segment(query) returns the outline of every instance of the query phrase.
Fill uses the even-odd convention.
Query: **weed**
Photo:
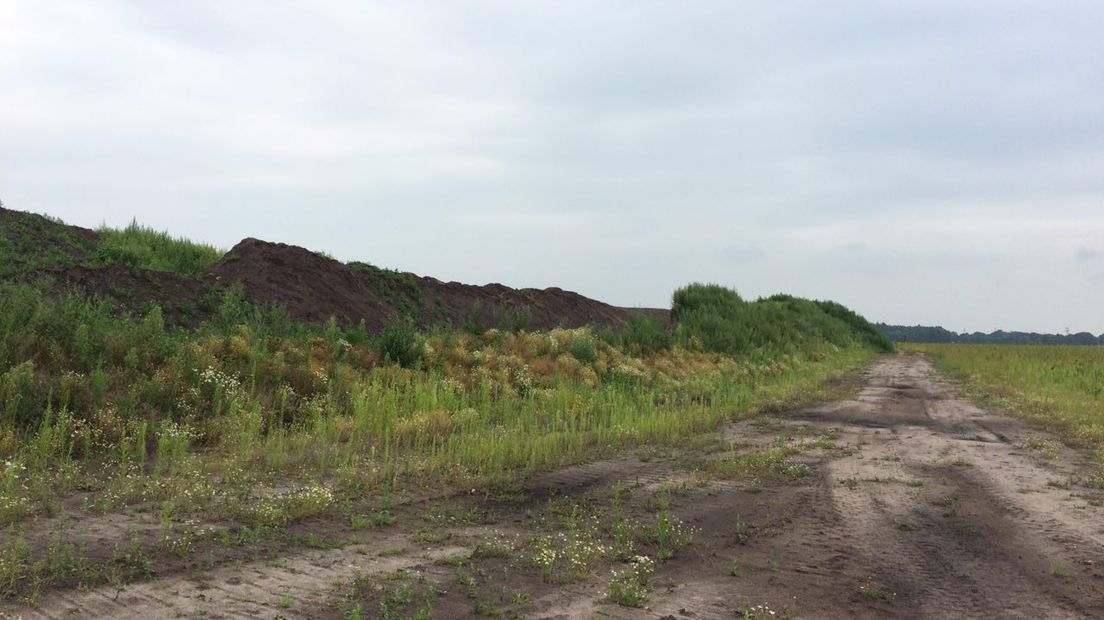
[[[669,511],[669,500],[666,489],[662,488],[658,494],[659,512],[656,523],[650,528],[649,533],[652,542],[657,546],[656,556],[660,561],[673,558],[680,550],[693,542],[693,532]]]
[[[598,523],[594,516],[583,518],[577,506],[573,506],[570,516],[565,521],[566,530],[547,536],[538,536],[531,544],[533,550],[529,560],[541,570],[544,580],[548,582],[561,583],[584,580],[590,577],[594,566],[609,553],[610,549],[602,543],[598,535]]]
[[[778,613],[766,604],[759,604],[757,605],[745,607],[738,610],[739,616],[742,620],[772,620],[778,616]]]
[[[394,618],[398,617],[398,613],[403,610],[413,602],[413,586],[409,584],[401,584],[394,587],[381,599],[380,604],[381,618]]]
[[[896,593],[891,592],[881,585],[872,581],[866,581],[858,587],[859,592],[864,598],[872,600],[887,601],[896,597]]]
[[[632,567],[619,571],[613,571],[608,588],[608,596],[610,600],[622,606],[631,607],[643,607],[647,602],[650,596],[651,590],[649,581],[655,569],[654,561],[645,556],[638,556],[632,559]]]
[[[737,515],[734,527],[734,536],[737,542],[742,545],[746,544],[750,538],[750,526]]]
[[[446,531],[438,529],[421,529],[412,533],[410,537],[413,542],[425,544],[435,544],[443,542],[451,538],[451,534]]]

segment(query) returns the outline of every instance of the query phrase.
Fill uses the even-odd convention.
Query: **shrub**
[[[597,349],[591,336],[583,331],[572,336],[568,346],[568,350],[571,355],[580,362],[587,364],[591,364],[597,361],[598,357]]]
[[[382,330],[377,339],[377,349],[386,362],[396,363],[405,368],[413,368],[419,364],[424,354],[424,342],[416,330],[412,319],[407,318],[389,324]]]
[[[622,344],[633,352],[646,353],[653,353],[670,348],[673,343],[673,333],[655,319],[642,313],[633,313],[622,332]]]
[[[819,350],[827,346],[863,345],[885,350],[888,342],[862,317],[834,302],[816,302],[787,295],[777,295],[747,303],[735,291],[715,285],[693,284],[676,291],[673,297],[672,315],[677,321],[677,335],[685,345],[731,355],[746,355],[756,351],[769,357],[782,353]]]

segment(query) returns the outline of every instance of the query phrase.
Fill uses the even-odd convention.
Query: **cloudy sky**
[[[691,281],[721,282],[752,298],[779,291],[842,301],[875,320],[972,330],[1104,331],[1104,4],[1098,2],[841,1],[837,2],[375,2],[70,2],[0,0],[0,198],[8,208],[48,213],[85,226],[139,221],[227,248],[246,235],[295,243],[335,255],[448,279],[539,287],[557,285],[621,305],[665,305],[673,288]]]

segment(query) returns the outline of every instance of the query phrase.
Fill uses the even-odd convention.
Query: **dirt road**
[[[494,495],[456,495],[444,501],[413,498],[396,508],[399,521],[387,530],[340,534],[340,548],[291,549],[274,557],[212,564],[204,570],[163,574],[127,587],[44,592],[36,605],[7,610],[7,618],[101,617],[318,618],[350,616],[355,600],[360,617],[412,617],[423,608],[433,617],[626,618],[1104,618],[1104,491],[1079,485],[1080,475],[1097,467],[1089,456],[999,414],[981,410],[961,397],[920,357],[900,354],[883,357],[864,372],[855,397],[732,426],[718,440],[679,450],[645,450],[627,457],[538,475],[523,486]],[[624,501],[624,513],[642,523],[655,518],[657,492],[670,497],[671,512],[693,530],[693,543],[659,566],[651,580],[652,596],[644,609],[623,608],[607,600],[609,564],[597,566],[589,578],[555,582],[534,569],[526,543],[547,532],[548,514],[566,505],[571,513]],[[831,445],[800,451],[784,464],[791,476],[723,476],[711,464],[737,451],[793,444],[795,437],[831,437]],[[386,594],[395,580],[410,584],[406,611]],[[488,541],[509,541],[503,553],[490,553]]]

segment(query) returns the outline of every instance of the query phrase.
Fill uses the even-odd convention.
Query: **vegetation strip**
[[[837,304],[780,296],[750,302],[721,287],[693,284],[675,293],[673,327],[640,313],[621,325],[531,332],[521,329],[420,330],[410,318],[398,318],[378,332],[332,319],[316,324],[295,320],[282,308],[248,302],[239,288],[225,288],[209,301],[210,317],[193,329],[168,322],[156,302],[137,312],[80,291],[59,291],[50,281],[12,277],[0,282],[0,521],[0,596],[32,599],[51,587],[125,582],[180,565],[163,557],[190,558],[236,541],[276,551],[287,546],[324,547],[333,543],[310,529],[311,520],[343,517],[351,530],[388,526],[395,518],[390,498],[428,488],[502,489],[533,472],[593,460],[636,446],[680,443],[735,420],[813,398],[827,381],[857,367],[890,345],[866,321]],[[78,250],[132,268],[194,272],[218,257],[216,251],[133,225],[124,231],[103,231],[79,239]],[[122,534],[112,547],[71,535],[67,521],[123,514],[152,528]],[[649,565],[643,559],[621,576],[615,597],[641,601]],[[655,534],[659,560],[682,544],[677,524],[668,519]],[[56,536],[44,536],[37,522],[57,522]],[[784,471],[793,476],[797,466],[779,460]]]

